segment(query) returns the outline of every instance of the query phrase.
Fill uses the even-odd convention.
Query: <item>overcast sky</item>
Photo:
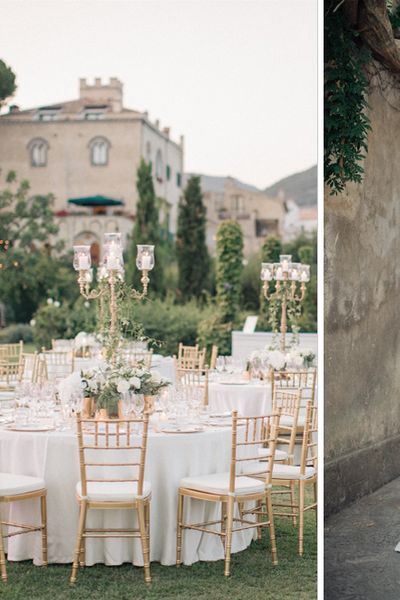
[[[214,175],[230,175],[260,187],[264,187],[287,175],[307,168],[316,163],[317,149],[317,0],[156,0],[0,0],[0,57],[12,67],[17,76],[18,89],[13,101],[24,108],[78,98],[78,77],[118,77],[124,82],[124,103],[126,107],[148,111],[152,120],[159,118],[162,126],[170,126],[174,140],[182,133],[186,139],[185,170]]]

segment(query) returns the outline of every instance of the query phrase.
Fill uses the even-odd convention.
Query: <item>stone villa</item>
[[[96,78],[93,85],[81,78],[79,86],[79,99],[26,110],[11,105],[8,114],[0,115],[0,167],[4,172],[15,170],[20,179],[25,178],[30,181],[32,193],[39,194],[53,193],[55,197],[55,211],[60,225],[60,236],[71,246],[76,243],[92,244],[93,256],[97,258],[103,235],[105,231],[120,231],[125,241],[132,228],[137,199],[136,171],[142,157],[152,163],[156,195],[160,200],[160,225],[166,235],[174,235],[176,226],[178,202],[181,195],[184,151],[182,135],[178,144],[171,139],[169,128],[160,129],[159,121],[151,122],[147,113],[125,108],[123,104],[123,83],[116,78],[111,78],[107,84]]]

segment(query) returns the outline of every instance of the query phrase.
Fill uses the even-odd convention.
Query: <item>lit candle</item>
[[[149,254],[148,253],[144,253],[142,257],[142,270],[149,270],[151,265],[151,258]]]
[[[283,271],[281,267],[278,267],[276,274],[276,278],[277,280],[281,280],[283,277]]]
[[[282,266],[282,270],[283,272],[287,272],[289,267],[288,265],[288,261],[285,259],[284,261],[283,259]]]
[[[303,282],[307,282],[308,280],[308,276],[306,271],[303,271],[301,277],[301,281]]]
[[[107,265],[108,269],[113,270],[119,269],[118,268],[119,264],[118,263],[118,259],[114,252],[112,251],[110,251],[107,262]]]
[[[82,270],[88,270],[89,268],[89,260],[87,255],[80,255],[79,258],[79,269]]]

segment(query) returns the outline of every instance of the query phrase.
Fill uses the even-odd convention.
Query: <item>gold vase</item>
[[[83,418],[90,418],[94,416],[95,412],[95,399],[92,397],[85,397],[83,401],[83,405],[82,414]]]

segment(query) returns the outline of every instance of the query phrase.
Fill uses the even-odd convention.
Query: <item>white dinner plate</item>
[[[249,382],[247,381],[220,381],[219,383],[223,385],[248,385]]]
[[[54,430],[55,428],[54,426],[50,426],[42,424],[32,424],[20,425],[13,424],[6,426],[7,427],[5,428],[11,431],[24,432],[44,432]]]
[[[205,429],[203,427],[195,426],[181,426],[183,427],[169,428],[165,428],[160,430],[161,432],[166,433],[194,433],[201,432]]]
[[[220,412],[210,413],[209,417],[212,419],[230,418],[231,416],[231,412],[227,411],[223,412]]]

